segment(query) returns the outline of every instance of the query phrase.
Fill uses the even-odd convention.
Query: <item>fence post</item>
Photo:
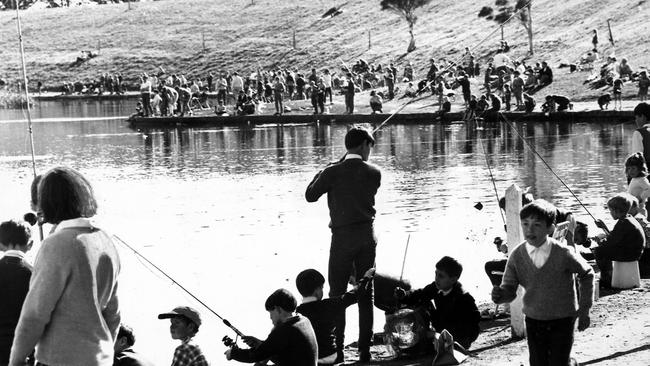
[[[205,35],[203,31],[202,33],[202,45],[203,53],[207,52],[206,51],[205,42]]]
[[[523,241],[523,235],[519,213],[522,207],[522,198],[521,200],[522,189],[513,183],[506,191],[506,216],[507,238],[508,253],[511,254],[515,247]],[[521,338],[526,337],[523,310],[523,301],[524,289],[519,285],[516,299],[510,303],[511,324],[512,334],[512,338]]]
[[[371,29],[369,29],[368,32],[368,49],[371,49]]]
[[[296,49],[296,32],[294,28],[293,30],[293,34],[292,39],[293,49]]]

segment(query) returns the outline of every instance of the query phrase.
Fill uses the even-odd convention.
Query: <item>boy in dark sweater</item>
[[[315,334],[310,321],[303,316],[294,314],[297,303],[292,294],[287,289],[279,289],[270,295],[266,301],[265,306],[270,315],[271,320],[274,326],[267,339],[263,341],[251,336],[243,337],[244,342],[251,348],[247,349],[240,349],[236,345],[225,352],[226,359],[250,363],[271,359],[277,366],[317,366],[318,350]]]
[[[4,255],[0,260],[0,365],[8,365],[10,353],[15,331],[23,304],[29,288],[29,283],[32,272],[32,266],[25,259],[25,253],[32,247],[31,232],[26,223],[11,221],[7,221],[0,224],[0,250],[4,251]]]
[[[436,263],[435,281],[423,288],[408,293],[399,287],[395,290],[395,297],[403,304],[413,307],[430,304],[433,299],[435,309],[431,310],[431,324],[437,333],[445,329],[452,335],[454,340],[468,350],[473,341],[477,339],[480,330],[479,323],[481,318],[473,297],[465,291],[458,280],[462,272],[462,265],[453,258],[446,256]]]
[[[589,313],[593,297],[593,270],[585,261],[570,248],[549,237],[553,232],[556,215],[556,207],[543,200],[536,200],[521,209],[520,216],[525,242],[515,248],[508,259],[501,285],[493,288],[492,299],[496,304],[512,302],[515,298],[518,286],[521,285],[526,291],[523,298],[523,311],[525,317],[530,366],[569,365],[575,322],[578,317],[578,330],[582,331],[589,327],[590,322]],[[577,273],[580,296],[578,301],[574,279]]]
[[[612,218],[618,221],[610,232],[605,224],[602,220],[596,220],[596,226],[602,229],[608,234],[603,239],[597,239],[598,247],[591,249],[594,253],[598,266],[601,271],[601,284],[605,287],[611,286],[612,266],[612,261],[629,262],[638,261],[642,255],[645,245],[645,232],[637,220],[629,213],[634,197],[626,193],[622,193],[610,199],[607,203]]]
[[[347,307],[357,302],[357,288],[338,297],[323,299],[325,279],[321,273],[314,269],[307,269],[297,275],[296,284],[298,290],[303,297],[302,304],[297,307],[296,312],[308,318],[313,327],[318,345],[318,364],[331,364],[343,362],[343,343],[336,340],[336,322]],[[374,269],[369,269],[359,284],[358,291],[367,291],[366,286],[374,273]]]

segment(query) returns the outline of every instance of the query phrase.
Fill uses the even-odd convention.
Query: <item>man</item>
[[[121,323],[114,346],[114,350],[115,354],[114,359],[113,366],[154,366],[151,362],[143,357],[139,354],[133,351],[132,347],[135,342],[135,337],[131,328]]]
[[[632,137],[632,141],[630,155],[638,152],[642,153],[647,164],[650,157],[650,104],[643,102],[637,105],[634,110],[635,120],[637,128],[633,133]],[[650,209],[650,199],[646,203],[646,209]]]
[[[350,72],[347,75],[347,80],[345,93],[345,97],[346,113],[349,114],[353,114],[354,110],[354,98],[355,90],[356,86],[354,82],[353,76]]]
[[[330,290],[329,297],[338,297],[346,292],[348,281],[354,265],[357,274],[362,274],[375,265],[376,238],[374,234],[373,223],[375,215],[375,195],[380,185],[381,175],[379,169],[367,163],[371,150],[375,142],[371,134],[363,128],[355,127],[348,131],[345,138],[346,154],[343,159],[328,166],[316,175],[306,190],[305,197],[308,202],[316,202],[323,194],[327,193],[332,236],[328,272],[328,278]],[[366,295],[358,299],[359,313],[359,357],[362,362],[370,360],[369,346],[372,337],[373,313],[372,285]],[[345,317],[343,313],[337,323],[337,349],[342,350],[344,342]]]

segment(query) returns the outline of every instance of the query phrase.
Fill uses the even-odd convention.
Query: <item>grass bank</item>
[[[458,58],[466,46],[473,47],[483,66],[498,44],[499,31],[481,43],[495,28],[495,23],[476,17],[480,7],[493,2],[466,0],[433,2],[420,10],[415,31],[417,50],[405,55],[409,39],[407,24],[395,14],[380,10],[379,1],[363,0],[346,3],[343,14],[322,20],[321,15],[336,3],[321,0],[297,3],[290,0],[225,0],[178,0],[134,3],[131,10],[124,4],[24,11],[22,17],[28,73],[31,81],[41,80],[47,89],[58,87],[61,82],[95,77],[102,72],[121,72],[129,82],[134,82],[139,72],[153,72],[159,65],[170,71],[199,77],[217,69],[251,71],[258,67],[288,67],[304,70],[314,67],[339,67],[341,63],[363,58],[371,62],[404,64],[409,59],[414,65],[417,76],[424,77],[430,57],[453,59]],[[574,62],[591,47],[591,28],[600,30],[601,44],[606,44],[606,19],[611,18],[618,56],[628,57],[633,67],[650,65],[650,33],[641,31],[647,28],[646,7],[650,5],[646,0],[623,1],[615,0],[567,0],[560,3],[550,0],[535,0],[532,12],[536,54],[529,58],[531,62],[546,60],[554,67],[563,62]],[[14,12],[0,12],[0,47],[2,47],[0,77],[11,81],[19,79],[19,59]],[[544,92],[570,95],[576,100],[594,99],[603,90],[592,90],[581,84],[588,74],[582,72],[570,74],[563,68],[556,71],[557,81]],[[511,44],[513,58],[526,56],[527,42],[524,28],[513,21],[504,28],[505,39]],[[81,50],[99,50],[99,56],[77,66],[71,66]],[[637,90],[630,83],[624,93],[630,98]],[[614,50],[608,43],[605,48],[608,53]],[[292,46],[295,31],[296,50]]]

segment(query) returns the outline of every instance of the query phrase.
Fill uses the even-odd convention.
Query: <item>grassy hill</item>
[[[102,72],[120,72],[129,80],[134,81],[140,72],[153,72],[159,65],[169,71],[204,77],[209,69],[252,71],[257,67],[288,67],[303,70],[313,67],[340,67],[341,61],[349,63],[361,57],[371,62],[403,64],[408,59],[415,65],[416,75],[425,76],[429,57],[453,59],[459,57],[466,46],[473,48],[483,66],[500,41],[498,31],[482,43],[483,39],[496,29],[495,23],[476,17],[482,5],[493,5],[493,0],[436,0],[420,10],[415,31],[417,50],[405,55],[409,39],[407,24],[396,14],[380,10],[379,0],[348,1],[339,17],[322,19],[321,15],[329,8],[344,3],[320,0],[298,2],[294,0],[242,0],[166,0],[162,1],[133,3],[131,11],[124,4],[22,11],[23,31],[28,73],[33,82],[41,80],[46,87],[58,87],[62,81],[95,78]],[[536,52],[528,61],[547,60],[552,67],[562,62],[574,62],[591,47],[591,29],[599,29],[601,43],[609,54],[613,48],[607,43],[607,19],[611,18],[618,57],[627,57],[633,67],[650,65],[650,35],[647,24],[649,0],[567,0],[560,2],[552,0],[534,0],[532,13]],[[0,12],[0,48],[0,79],[15,80],[19,78],[19,58],[14,11]],[[561,77],[547,90],[585,99],[599,95],[601,91],[588,89],[581,84],[587,73],[568,74],[565,68],[556,72]],[[526,57],[527,47],[525,30],[516,20],[505,26],[505,37],[512,47],[512,57]],[[70,66],[82,50],[98,50],[99,56],[75,67]],[[629,84],[625,94],[636,94],[636,87]],[[296,50],[291,46],[295,30]],[[371,48],[367,47],[371,32]]]

